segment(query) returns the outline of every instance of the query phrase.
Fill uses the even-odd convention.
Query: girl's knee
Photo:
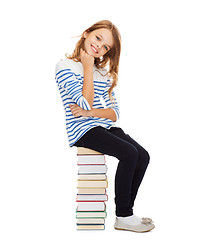
[[[147,163],[148,165],[150,161],[150,156],[148,152],[145,150],[145,160]]]
[[[126,144],[121,146],[120,147],[116,153],[116,156],[120,161],[129,162],[127,163],[133,167],[135,167],[138,161],[139,153],[137,149],[137,148],[130,144]]]
[[[139,152],[140,156],[140,164],[144,166],[144,167],[148,167],[146,166],[148,165],[150,161],[150,157],[149,153],[145,150],[143,151],[140,153]]]
[[[130,146],[127,150],[126,148],[125,156],[126,160],[130,162],[132,162],[132,164],[137,164],[138,158],[139,153],[136,147]]]

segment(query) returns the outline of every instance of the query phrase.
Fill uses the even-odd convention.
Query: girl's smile
[[[91,45],[93,52],[98,53],[98,50],[92,45]]]

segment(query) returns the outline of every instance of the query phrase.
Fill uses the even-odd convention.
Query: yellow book
[[[78,194],[106,194],[106,188],[78,188]]]
[[[95,180],[87,181],[89,180],[82,181],[84,180],[79,180],[77,181],[78,185],[77,183],[77,188],[107,188],[108,186],[108,182],[107,180],[103,181],[98,180],[94,181]]]
[[[77,147],[77,154],[80,155],[87,155],[85,154],[89,155],[96,154],[97,155],[101,155],[102,153],[96,151],[88,148],[81,147]]]

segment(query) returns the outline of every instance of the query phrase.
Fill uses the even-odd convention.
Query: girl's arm
[[[65,61],[59,61],[56,66],[56,74],[55,78],[60,91],[63,91],[67,93],[71,98],[73,103],[71,104],[76,104],[80,107],[85,110],[91,110],[91,108],[86,98],[83,96],[82,91],[82,87],[79,81],[76,77],[74,73],[74,67],[71,65],[73,64],[65,63],[63,62]],[[73,71],[72,68],[72,66],[73,67]]]
[[[88,112],[90,117],[94,117],[105,118],[109,119],[115,122],[117,119],[116,115],[114,110],[110,108],[104,109],[99,109],[93,108],[90,110],[86,112]]]
[[[93,103],[94,99],[94,86],[93,77],[93,73],[94,57],[88,54],[82,49],[80,49],[80,55],[82,66],[83,64],[84,78],[82,92],[82,94],[88,102],[91,108],[92,108]]]
[[[84,79],[82,91],[82,94],[88,102],[91,108],[92,108],[93,103],[94,99],[94,92],[93,75],[93,66],[89,65],[90,66],[85,66],[83,67],[84,71]]]
[[[117,117],[114,110],[110,108],[104,109],[99,109],[93,108],[90,110],[85,110],[80,107],[76,104],[72,104],[74,105],[69,105],[72,113],[74,116],[75,117],[83,116],[84,117],[92,117],[105,118],[109,119],[113,121],[116,121],[117,119]]]

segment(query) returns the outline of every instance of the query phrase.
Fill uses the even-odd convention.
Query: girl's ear
[[[83,37],[86,38],[87,38],[88,34],[89,35],[88,31],[84,31],[86,32],[83,32]]]

